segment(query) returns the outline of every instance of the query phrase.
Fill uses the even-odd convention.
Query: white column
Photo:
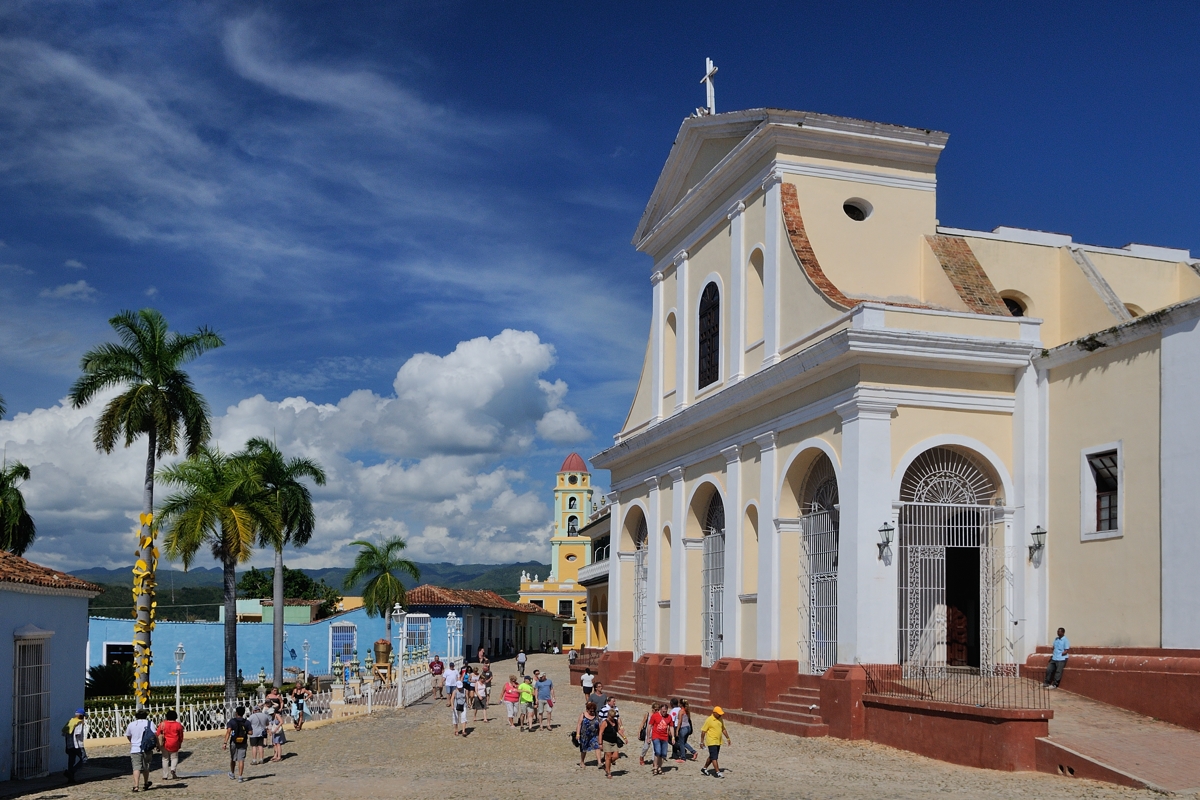
[[[1046,640],[1043,625],[1044,614],[1039,591],[1039,577],[1046,572],[1045,551],[1039,553],[1035,562],[1028,559],[1028,546],[1031,542],[1030,532],[1039,525],[1045,527],[1046,522],[1042,515],[1042,477],[1040,467],[1040,408],[1037,370],[1032,364],[1018,372],[1013,419],[1013,470],[1014,497],[1005,499],[1007,505],[1014,508],[1013,521],[1014,531],[1012,544],[1017,546],[1017,555],[1014,587],[1016,598],[1014,613],[1016,625],[1011,626],[1015,641],[1014,656],[1022,663],[1038,644]]]
[[[892,506],[890,421],[897,404],[886,401],[856,397],[836,408],[843,421],[843,479],[840,486],[840,526],[838,585],[838,663],[893,663],[897,661],[898,633],[898,560],[892,557],[890,565],[878,557],[879,527],[894,519]],[[892,547],[893,555],[898,545],[898,536]]]
[[[691,311],[688,300],[688,253],[682,250],[674,259],[676,278],[676,381],[675,410],[682,410],[688,403],[690,385],[688,377],[688,366],[691,352],[690,343],[690,327]]]
[[[746,279],[744,202],[739,201],[727,216],[730,223],[730,271],[731,279],[726,302],[729,310],[728,320],[729,332],[727,338],[729,353],[726,370],[728,384],[736,383],[745,376],[745,321],[748,311],[745,307],[745,289]]]
[[[734,445],[720,451],[726,460],[725,539],[724,564],[724,592],[722,613],[723,623],[723,651],[726,656],[740,657],[739,608],[738,594],[742,593],[741,568],[743,525],[741,492],[740,446]]]
[[[663,272],[656,271],[651,275],[652,291],[652,353],[651,357],[652,383],[652,424],[663,419],[664,369],[674,369],[675,365],[663,365],[665,315],[663,304]]]
[[[759,659],[774,659],[778,657],[779,645],[779,576],[778,553],[779,534],[775,521],[777,514],[775,491],[777,461],[776,432],[769,432],[754,438],[760,449],[759,524],[759,551],[757,617],[757,652],[754,656]]]
[[[622,606],[621,599],[623,587],[619,554],[621,548],[623,523],[619,493],[613,492],[607,495],[610,511],[610,556],[608,594],[609,599],[608,612],[608,640],[613,650],[621,649],[621,614]],[[632,593],[632,586],[628,589]],[[632,636],[630,646],[632,650]]]
[[[765,214],[764,267],[764,304],[763,313],[764,353],[763,363],[768,366],[779,361],[780,272],[782,228],[782,214],[781,191],[782,175],[776,172],[768,176],[761,187],[766,195]]]
[[[686,529],[686,502],[684,482],[684,469],[679,466],[668,471],[672,481],[672,545],[670,614],[669,653],[684,653],[686,644],[686,615],[688,596],[688,588],[686,584],[686,549],[684,540]]]
[[[647,512],[647,532],[648,538],[646,603],[645,614],[645,644],[646,652],[658,652],[660,639],[658,602],[661,596],[662,544],[662,527],[660,508],[659,477],[652,477],[645,480],[648,489]]]

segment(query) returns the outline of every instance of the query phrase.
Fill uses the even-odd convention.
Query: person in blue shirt
[[[537,713],[539,721],[539,730],[548,731],[552,728],[552,711],[555,701],[554,684],[547,674],[539,673],[534,685],[537,697]]]
[[[1057,631],[1057,636],[1053,643],[1053,651],[1046,670],[1044,685],[1049,689],[1056,689],[1060,684],[1068,657],[1068,652],[1070,648],[1070,643],[1065,634],[1065,629],[1060,627]]]

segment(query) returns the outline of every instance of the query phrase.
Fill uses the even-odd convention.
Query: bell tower
[[[593,491],[586,463],[578,453],[571,453],[564,461],[557,475],[554,493],[554,528],[551,540],[551,571],[550,580],[576,580],[579,567],[586,566],[587,542],[578,536],[578,532],[586,525],[591,513]]]

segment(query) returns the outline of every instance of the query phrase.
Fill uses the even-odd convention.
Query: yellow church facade
[[[550,573],[546,576],[522,574],[519,602],[537,605],[555,614],[555,623],[560,626],[558,639],[553,640],[564,649],[579,649],[586,645],[586,617],[587,591],[579,582],[579,571],[591,563],[592,541],[581,533],[593,512],[593,490],[590,473],[583,458],[572,452],[564,461],[556,477],[554,492],[554,518],[551,540]]]
[[[701,655],[707,665],[725,657],[796,660],[802,672],[820,672],[835,663],[904,663],[1011,669],[1063,625],[1076,644],[1200,648],[1200,600],[1189,587],[1200,566],[1200,543],[1188,514],[1199,475],[1200,430],[1190,411],[1200,393],[1200,267],[1185,250],[1134,244],[1116,248],[1079,244],[1069,236],[1009,228],[975,231],[946,228],[937,219],[937,162],[948,140],[944,133],[802,112],[759,109],[685,119],[633,239],[651,259],[652,322],[641,376],[623,430],[591,464],[611,472],[609,548],[589,571],[606,570],[605,631],[609,650]]]

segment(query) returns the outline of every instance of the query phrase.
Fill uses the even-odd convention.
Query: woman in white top
[[[596,676],[591,672],[590,668],[585,668],[583,675],[581,677],[581,684],[584,695],[586,699],[592,692]]]

